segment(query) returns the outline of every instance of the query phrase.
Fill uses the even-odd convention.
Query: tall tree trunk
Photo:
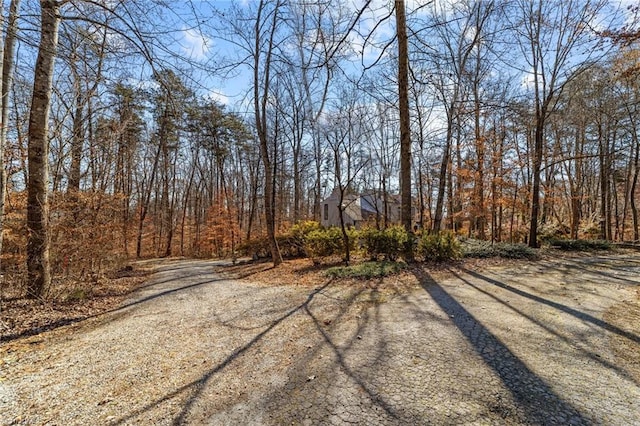
[[[259,172],[259,165],[253,165],[249,164],[250,192],[250,196],[249,209],[247,221],[246,241],[251,241],[251,233],[254,225],[255,217],[255,213],[257,208],[258,202]]]
[[[185,238],[185,230],[187,218],[188,211],[188,207],[195,175],[196,168],[197,168],[195,164],[193,164],[190,171],[182,202],[183,202],[182,209],[182,214],[180,228],[180,255],[185,256],[184,246]],[[195,147],[194,158],[196,158],[199,154],[199,147]]]
[[[148,213],[148,211],[156,175],[162,148],[162,144],[159,144],[158,148],[156,151],[147,190],[144,189],[144,185],[142,185],[139,201],[139,213],[136,246],[136,258],[140,258],[142,254],[142,241],[144,226],[144,222]]]
[[[634,170],[630,190],[630,204],[632,216],[633,226],[633,240],[637,242],[640,238],[638,214],[638,210],[635,196],[637,187],[638,180],[640,172],[640,146],[638,142],[637,134],[634,133],[633,142],[635,146],[634,166]]]
[[[338,208],[339,212],[340,227],[343,238],[344,252],[344,261],[346,266],[349,266],[350,262],[350,246],[349,237],[346,229],[344,217],[346,207],[344,201],[346,192],[348,185],[344,185],[342,182],[340,155],[338,149],[334,149],[335,172],[339,190]]]
[[[298,130],[296,125],[296,139],[294,151],[293,168],[294,189],[293,190],[293,205],[294,207],[293,222],[298,223],[301,218],[301,211],[302,189],[300,164],[302,160],[301,147],[302,136]]]
[[[475,188],[475,196],[473,213],[474,215],[474,221],[473,225],[476,230],[478,239],[486,240],[486,221],[484,191],[484,173],[485,151],[485,139],[482,133],[480,119],[481,109],[478,77],[475,77],[473,84],[474,112],[474,125],[475,141],[477,157],[477,165],[474,184]],[[480,64],[480,55],[478,54],[476,60],[476,74],[479,74]]]
[[[30,297],[40,297],[47,291],[51,281],[49,256],[48,201],[47,193],[48,179],[48,123],[53,79],[54,65],[58,39],[58,30],[60,19],[59,9],[60,5],[58,1],[50,0],[41,0],[41,36],[35,68],[32,101],[29,121],[28,166],[29,179],[27,185],[27,225],[28,231],[27,254],[28,292]]]
[[[265,75],[260,75],[260,58],[261,34],[260,30],[262,26],[261,17],[266,3],[261,0],[255,25],[255,46],[253,70],[254,98],[254,110],[260,147],[261,157],[265,172],[265,186],[264,197],[265,219],[269,244],[274,266],[278,266],[283,260],[277,242],[275,232],[275,203],[274,166],[276,159],[271,155],[268,138],[266,112],[269,93],[270,70],[275,41],[275,35],[279,12],[280,1],[278,1],[272,14],[273,20],[270,31],[268,46],[265,59]],[[261,80],[264,85],[261,93]]]
[[[411,137],[408,84],[408,46],[405,11],[405,4],[404,0],[395,0],[396,18],[396,27],[398,43],[398,87],[399,107],[400,129],[400,174],[401,196],[401,222],[405,229],[410,235],[413,233],[412,222],[411,165]],[[405,256],[412,257],[412,242],[410,238],[405,248]]]
[[[577,239],[578,237],[580,221],[582,220],[582,215],[583,195],[584,191],[583,186],[583,162],[582,158],[584,154],[585,138],[585,125],[581,123],[576,130],[575,143],[575,153],[576,159],[573,174],[569,169],[567,174],[570,186],[570,202],[571,210],[570,233],[570,238]]]
[[[314,220],[321,222],[322,218],[321,213],[322,189],[322,155],[320,137],[317,130],[314,128],[312,135],[313,135],[314,145],[314,157],[315,171],[314,194],[313,216]]]
[[[418,186],[419,208],[419,224],[420,228],[423,228],[425,223],[426,201],[424,185],[425,185],[423,156],[424,148],[424,139],[425,141],[424,133],[423,118],[421,108],[416,108],[416,114],[419,131],[419,146],[420,154],[418,157]]]
[[[80,188],[82,151],[84,142],[84,129],[83,125],[84,117],[84,101],[82,98],[79,77],[77,77],[77,92],[75,99],[75,112],[73,118],[73,131],[71,145],[71,157],[68,187],[68,191],[71,193],[78,192]]]
[[[4,207],[6,198],[7,186],[7,177],[4,160],[8,126],[9,114],[9,95],[13,80],[13,72],[15,56],[15,44],[17,32],[17,22],[20,0],[12,0],[10,5],[6,36],[3,47],[0,35],[0,45],[2,60],[0,65],[2,78],[0,108],[0,254],[2,253],[3,241],[4,219]],[[0,4],[0,15],[2,15],[2,7]]]
[[[603,125],[599,124],[598,128],[599,140],[600,179],[600,214],[601,218],[600,225],[600,238],[604,240],[611,240],[611,195],[610,191],[611,185],[611,169],[609,153],[609,136]]]
[[[444,209],[444,202],[445,192],[447,188],[447,172],[450,165],[451,145],[453,134],[453,117],[448,117],[445,145],[440,167],[439,176],[438,190],[433,223],[431,232],[435,233],[439,232],[442,226],[442,222]],[[453,114],[452,110],[449,114]]]
[[[529,235],[529,246],[533,248],[538,248],[538,243],[537,236],[538,222],[540,207],[541,165],[542,164],[544,133],[544,121],[540,112],[536,112],[536,125],[534,139],[533,168],[532,174],[533,179],[532,188],[531,211]]]
[[[161,214],[162,229],[166,231],[164,252],[162,257],[169,257],[171,254],[171,243],[173,235],[172,231],[173,227],[173,213],[170,188],[170,182],[171,177],[170,168],[170,158],[167,140],[163,138],[162,149],[162,153],[163,175],[161,193]]]

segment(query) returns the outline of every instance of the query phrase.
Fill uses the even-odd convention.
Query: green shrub
[[[382,230],[378,230],[374,228],[368,228],[361,231],[360,236],[366,255],[375,261],[381,254],[385,259],[392,260],[396,260],[401,253],[405,250],[405,245],[409,239],[409,235],[402,226],[396,225]]]
[[[418,254],[422,256],[425,260],[441,261],[461,258],[462,253],[460,243],[452,232],[446,231],[433,234],[425,233],[418,242]]]
[[[494,257],[498,255],[493,244],[488,241],[472,239],[465,239],[461,245],[462,252],[464,257],[477,258],[485,258]]]
[[[302,221],[297,223],[292,226],[289,232],[290,235],[303,241],[307,235],[314,231],[320,230],[323,228],[319,222],[315,221],[307,220],[309,221]]]
[[[328,276],[334,278],[362,278],[367,279],[384,277],[395,274],[405,269],[407,266],[404,262],[386,261],[377,262],[375,261],[371,261],[349,266],[331,267],[324,273]]]
[[[322,227],[319,222],[313,221],[302,221],[292,226],[288,234],[292,240],[292,241],[299,249],[300,255],[303,256],[308,257],[309,255],[306,250],[307,240],[308,235],[313,232],[322,230]]]
[[[314,260],[321,258],[343,253],[344,251],[344,243],[341,229],[336,227],[330,227],[325,229],[321,228],[309,232],[305,238],[304,249],[307,255]]]
[[[534,259],[538,257],[538,252],[534,249],[524,244],[495,243],[494,246],[498,256],[503,258],[516,259]]]
[[[475,258],[480,258],[499,257],[513,259],[535,259],[538,255],[535,249],[533,249],[524,244],[492,243],[490,241],[486,241],[471,239],[467,239],[462,244],[462,252],[464,257]]]
[[[344,253],[344,244],[341,229],[336,227],[322,228],[317,222],[305,221],[293,226],[288,233],[275,236],[282,256],[286,258],[303,257],[309,257],[315,260],[321,258]],[[251,256],[255,259],[271,257],[269,241],[266,237],[260,237],[243,243],[237,247],[236,253]],[[350,249],[354,250],[358,235],[356,230],[348,228],[347,232],[350,240]]]
[[[612,248],[610,242],[603,240],[584,240],[562,239],[554,239],[549,241],[549,243],[551,246],[560,250],[569,251],[586,251],[609,250]]]

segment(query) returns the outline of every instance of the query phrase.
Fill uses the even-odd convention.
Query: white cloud
[[[213,41],[196,30],[194,29],[184,29],[182,32],[182,48],[184,52],[194,59],[204,59],[211,48]]]
[[[151,79],[141,79],[130,77],[125,79],[125,84],[132,87],[143,90],[156,90],[161,86],[157,82]]]
[[[229,105],[230,101],[229,97],[225,94],[219,90],[212,90],[208,92],[207,96],[208,98],[213,101],[219,104],[225,105],[225,106]]]
[[[521,86],[527,90],[534,90],[535,85],[536,81],[536,77],[532,68],[531,70],[523,74],[521,81]],[[538,74],[537,78],[539,87],[543,87],[543,82],[542,75]]]

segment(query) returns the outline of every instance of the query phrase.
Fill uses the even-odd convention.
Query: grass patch
[[[376,262],[375,260],[354,265],[334,267],[328,268],[325,273],[328,276],[334,278],[365,278],[363,279],[380,278],[399,273],[407,267],[406,263],[402,262],[386,261]]]
[[[565,251],[588,251],[611,250],[612,246],[608,241],[602,240],[584,240],[562,239],[549,240],[549,244],[554,248]]]
[[[495,243],[480,240],[468,239],[462,243],[462,248],[463,256],[469,258],[484,258],[497,257],[511,259],[536,259],[538,255],[537,251],[523,244]]]

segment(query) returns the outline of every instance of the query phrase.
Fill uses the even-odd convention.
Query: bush
[[[321,230],[322,228],[321,224],[316,221],[312,221],[302,221],[297,223],[292,226],[289,232],[291,236],[300,240],[300,241],[304,241],[305,239],[311,232]]]
[[[368,228],[362,231],[360,235],[366,253],[372,260],[376,260],[382,254],[387,260],[396,260],[401,253],[403,253],[405,246],[409,239],[409,235],[402,226],[396,225],[382,230],[378,230],[374,228]]]
[[[549,243],[551,246],[560,250],[569,251],[586,251],[609,250],[611,249],[611,245],[608,241],[602,240],[584,240],[562,239],[554,239],[549,241]]]
[[[269,241],[267,237],[260,237],[249,241],[245,241],[236,248],[236,253],[242,255],[247,255],[257,259],[267,258],[271,257],[271,251]],[[288,234],[276,236],[276,240],[280,249],[281,255],[285,258],[303,257],[305,254],[303,244],[296,238]]]
[[[494,246],[496,250],[499,257],[513,259],[534,259],[538,257],[538,252],[534,249],[524,244],[517,244],[499,243],[495,243]]]
[[[293,225],[287,235],[291,238],[293,243],[298,247],[300,252],[302,256],[308,257],[309,255],[306,250],[306,246],[307,240],[309,234],[315,231],[320,231],[323,229],[319,222],[313,221],[303,221]]]
[[[426,260],[440,261],[456,259],[460,258],[462,254],[461,246],[454,233],[447,231],[434,234],[425,233],[418,242],[418,254],[420,255]]]
[[[314,261],[320,258],[340,254],[344,252],[344,245],[342,232],[340,228],[334,227],[330,227],[325,229],[320,228],[312,231],[307,234],[304,244],[304,249],[307,255]]]
[[[333,278],[362,278],[367,279],[384,277],[395,274],[407,268],[407,265],[402,262],[384,261],[380,262],[371,261],[355,265],[349,266],[333,267],[326,270],[326,275]]]
[[[491,242],[487,241],[472,239],[467,239],[462,242],[461,246],[462,252],[464,257],[477,258],[485,258],[494,257],[498,255],[493,244]]]
[[[289,234],[282,235],[276,236],[276,240],[282,256],[285,258],[291,258],[304,257],[305,255],[303,244],[296,238]],[[270,254],[270,248],[269,250],[269,256]]]
[[[538,239],[543,242],[556,239],[564,238],[570,235],[570,230],[569,226],[563,224],[555,223],[544,223],[540,225],[538,231]]]
[[[285,258],[310,257],[315,261],[320,258],[344,253],[344,244],[341,229],[336,227],[322,228],[319,223],[312,221],[304,221],[294,225],[288,233],[276,236],[281,255]],[[269,242],[265,236],[242,243],[237,248],[237,253],[251,256],[256,259],[271,257]],[[353,251],[358,237],[357,231],[348,228],[347,232],[350,239],[350,247]]]
[[[258,237],[244,242],[240,244],[236,247],[236,253],[239,255],[245,255],[253,257],[255,259],[260,259],[267,258],[271,256],[269,243],[267,237]]]
[[[531,248],[524,244],[492,243],[488,241],[470,239],[464,241],[462,244],[462,252],[464,257],[477,258],[499,257],[513,259],[535,259],[538,255],[536,250]]]

